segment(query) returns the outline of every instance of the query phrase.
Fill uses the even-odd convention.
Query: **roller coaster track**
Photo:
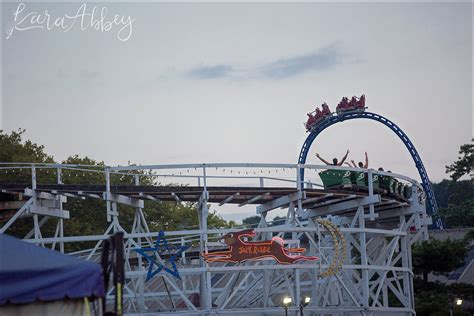
[[[358,119],[370,119],[381,123],[391,129],[400,139],[404,144],[411,155],[420,176],[422,183],[422,185],[427,197],[427,204],[428,214],[432,215],[437,213],[438,207],[432,186],[425,168],[419,155],[415,147],[406,134],[394,123],[381,115],[369,112],[349,112],[331,116],[324,119],[312,127],[312,128],[301,149],[298,161],[298,164],[305,164],[309,150],[313,142],[319,134],[327,128],[333,125],[347,120]],[[443,229],[443,224],[442,220],[438,218],[433,225],[438,229]],[[304,181],[304,167],[301,171],[301,181]]]

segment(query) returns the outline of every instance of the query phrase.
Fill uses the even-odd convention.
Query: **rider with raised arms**
[[[333,162],[331,163],[322,158],[318,153],[316,153],[316,157],[321,160],[321,161],[327,165],[341,166],[343,164],[347,157],[349,153],[349,150],[347,150],[345,155],[342,158],[340,162],[339,162],[337,158],[333,158]]]

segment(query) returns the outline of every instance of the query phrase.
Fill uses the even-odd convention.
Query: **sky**
[[[25,137],[45,146],[58,162],[74,154],[88,156],[111,165],[190,163],[215,162],[259,162],[296,163],[300,149],[307,135],[303,126],[307,113],[326,101],[333,110],[343,96],[366,94],[368,110],[383,115],[394,122],[408,135],[420,154],[431,180],[435,182],[447,177],[444,166],[456,160],[460,145],[470,142],[473,133],[472,84],[472,3],[137,3],[36,3],[27,4],[14,20],[19,3],[2,3],[2,84],[1,129],[8,131],[26,128]],[[350,158],[360,162],[367,150],[371,167],[388,169],[418,179],[417,170],[402,142],[383,125],[368,120],[354,120],[335,125],[321,134],[311,148],[308,163],[316,164],[315,152],[326,158],[340,157],[350,148]],[[42,13],[38,21],[50,14],[52,19],[76,14],[83,4],[85,13],[106,7],[109,21],[116,14],[133,22],[113,26],[107,33],[89,27],[82,31],[78,22],[66,32],[59,27],[26,28],[33,25],[27,18],[19,25],[21,18],[33,12]],[[228,209],[221,214],[226,218],[241,219],[255,212]]]

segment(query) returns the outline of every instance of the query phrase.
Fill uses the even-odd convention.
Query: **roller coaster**
[[[333,115],[330,111],[326,103],[323,104],[323,111],[320,116],[308,121],[305,125],[309,134],[304,143],[301,149],[298,161],[299,164],[305,164],[310,147],[319,134],[321,134],[324,130],[337,123],[355,119],[369,119],[381,123],[389,128],[396,134],[406,147],[410,154],[420,175],[422,185],[427,196],[427,205],[429,215],[436,214],[438,209],[436,199],[428,175],[421,159],[415,147],[406,134],[394,123],[388,119],[378,114],[367,112],[365,110],[365,94],[358,100],[354,96],[350,103],[346,97],[342,99],[337,108],[337,115]],[[435,228],[439,229],[443,228],[442,220],[438,218],[434,224]],[[304,168],[301,172],[301,179],[304,179]]]
[[[297,164],[243,163],[214,163],[134,166],[89,166],[81,165],[1,163],[0,180],[2,173],[17,174],[28,173],[29,182],[0,181],[0,232],[5,234],[21,218],[33,218],[31,231],[23,238],[27,241],[65,253],[65,245],[83,242],[94,243],[94,247],[68,253],[88,260],[99,261],[103,242],[114,232],[124,232],[125,246],[125,283],[123,289],[123,312],[129,315],[283,315],[282,301],[287,295],[293,299],[286,307],[289,315],[301,315],[304,308],[304,315],[414,315],[414,302],[411,245],[427,236],[427,227],[433,224],[430,216],[436,209],[429,181],[418,154],[406,135],[394,123],[379,115],[362,111],[345,111],[330,115],[311,126]],[[410,152],[420,173],[422,183],[403,175],[375,170],[305,163],[310,146],[323,130],[336,123],[357,118],[373,119],[386,125],[400,137]],[[145,214],[145,201],[181,203],[194,203],[200,227],[185,227],[178,231],[151,232]],[[64,231],[64,222],[74,215],[65,209],[68,199],[92,199],[105,201],[104,213],[109,224],[100,235],[71,235]],[[236,209],[254,207],[259,220],[257,225],[227,228],[209,228],[208,212],[221,207]],[[140,249],[155,249],[164,236],[171,249],[181,249],[177,254],[156,251],[149,257],[140,256]],[[135,208],[132,228],[127,231],[121,226],[121,207]],[[211,254],[245,254],[238,260],[209,260]],[[117,176],[131,179],[132,185],[115,185],[110,179]],[[41,227],[48,221],[56,224],[55,233],[47,236]],[[154,261],[168,268],[148,278]],[[80,182],[83,174],[99,175],[96,183]],[[56,181],[42,180],[37,174],[46,172],[55,175]],[[266,254],[252,260],[252,250],[256,253],[269,251],[275,258]],[[142,184],[143,177],[154,178],[153,184]],[[229,245],[248,247],[236,252]],[[270,220],[276,215],[284,215],[281,221]],[[75,177],[77,184],[70,184],[68,177]],[[111,297],[116,289],[110,288],[107,295]],[[431,212],[426,213],[426,202]]]

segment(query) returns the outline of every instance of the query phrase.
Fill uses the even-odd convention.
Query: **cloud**
[[[335,46],[332,46],[321,49],[314,53],[304,55],[281,59],[263,66],[261,71],[262,71],[263,76],[272,79],[280,79],[295,76],[306,72],[315,71],[321,71],[329,69],[341,63],[341,54]]]
[[[343,54],[341,50],[336,44],[321,48],[315,52],[302,55],[279,59],[275,61],[261,65],[239,69],[240,68],[227,64],[223,64],[211,66],[203,66],[195,68],[188,72],[189,77],[200,80],[226,78],[239,78],[243,79],[256,78],[262,78],[275,80],[287,78],[299,75],[308,72],[317,72],[327,70],[343,63]]]
[[[226,77],[230,76],[233,70],[233,67],[229,65],[217,65],[213,66],[206,66],[198,67],[194,69],[189,72],[189,76],[193,78],[202,80],[219,78]]]

